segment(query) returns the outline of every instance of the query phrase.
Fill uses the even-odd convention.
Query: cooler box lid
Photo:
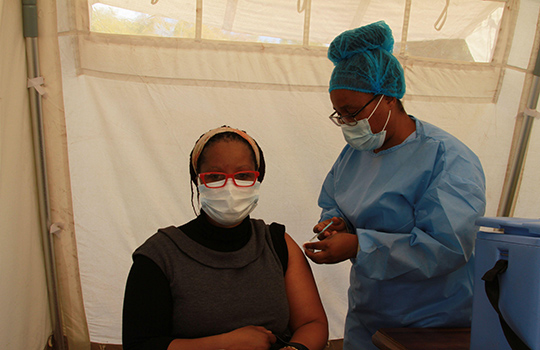
[[[540,237],[540,219],[510,218],[512,217],[481,217],[476,220],[476,225],[480,226],[503,229],[505,234],[518,235],[536,237]]]

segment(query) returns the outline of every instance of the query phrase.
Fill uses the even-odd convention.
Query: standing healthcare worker
[[[391,30],[383,20],[366,26],[344,32],[335,38],[328,49],[328,57],[335,65],[330,82],[330,96],[335,112],[329,117],[341,130],[347,143],[325,179],[318,202],[322,210],[320,221],[313,230],[319,232],[332,221],[332,225],[318,237],[322,241],[304,244],[305,254],[317,264],[335,263],[351,259],[348,314],[345,321],[344,350],[376,349],[370,338],[379,328],[412,327],[450,327],[469,326],[471,321],[473,270],[473,250],[476,231],[475,222],[485,211],[485,180],[480,161],[474,153],[456,138],[439,128],[407,114],[400,100],[405,92],[404,70],[391,52],[394,44]]]

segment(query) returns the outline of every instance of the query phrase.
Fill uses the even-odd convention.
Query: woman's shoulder
[[[254,231],[263,234],[270,234],[271,236],[282,237],[283,239],[285,232],[285,225],[275,222],[270,223],[272,224],[267,224],[264,220],[251,218],[250,220],[254,228]]]
[[[161,260],[167,260],[167,256],[173,256],[178,254],[178,242],[175,241],[175,238],[180,238],[182,232],[176,226],[170,226],[160,229],[150,237],[133,252],[133,258],[140,255],[148,257],[159,265],[165,261]]]
[[[263,220],[257,219],[251,219],[251,220],[255,227],[264,228],[268,228],[263,230],[254,230],[262,233],[267,234],[274,250],[281,264],[283,271],[283,275],[286,272],[288,264],[288,247],[287,242],[285,236],[286,230],[285,226],[279,223],[273,222],[270,224],[266,224]]]
[[[138,252],[153,249],[159,248],[162,244],[168,240],[167,236],[163,233],[167,232],[171,232],[173,230],[179,230],[173,226],[168,226],[170,227],[162,228],[158,229],[154,234],[147,238],[145,242],[140,245],[135,251],[134,254]]]
[[[285,233],[286,229],[284,225],[279,223],[273,222],[270,224],[266,224],[264,220],[260,219],[253,219],[252,217],[251,222],[254,230],[253,231],[255,234],[269,237],[274,244],[278,243],[285,242]]]
[[[469,150],[469,148],[460,140],[458,138],[447,131],[435,125],[428,122],[416,119],[417,131],[417,135],[421,138],[423,138],[425,142],[433,142],[444,145],[446,148],[451,147],[457,148],[461,148]]]
[[[448,160],[456,158],[456,160],[466,159],[468,162],[475,163],[479,163],[477,155],[463,142],[455,136],[439,127],[430,123],[416,119],[417,123],[417,136],[422,146],[426,146],[439,153],[439,156]]]
[[[477,155],[463,142],[448,132],[432,124],[423,121],[419,121],[421,127],[421,134],[423,138],[423,149],[431,149],[432,152],[436,152],[436,156],[437,162],[448,174],[452,174],[459,177],[471,177],[478,183],[484,183],[484,177],[481,163]]]

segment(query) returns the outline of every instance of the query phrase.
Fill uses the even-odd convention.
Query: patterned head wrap
[[[257,169],[260,174],[258,179],[261,183],[264,177],[265,167],[264,157],[262,152],[255,140],[244,131],[230,127],[225,125],[218,128],[210,130],[201,136],[196,143],[191,153],[191,165],[190,169],[192,181],[196,182],[196,178],[198,162],[206,144],[215,136],[222,133],[231,132],[238,135],[248,142],[253,150],[255,157]]]

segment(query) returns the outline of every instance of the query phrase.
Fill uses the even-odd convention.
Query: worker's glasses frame
[[[378,95],[374,95],[372,99],[368,102],[361,108],[357,111],[349,115],[345,116],[340,116],[337,111],[334,111],[329,117],[329,118],[336,126],[340,127],[343,125],[354,126],[358,124],[358,121],[356,120],[356,116],[366,108]]]
[[[229,178],[233,180],[234,185],[238,187],[249,187],[253,186],[256,182],[260,174],[258,171],[240,171],[230,174],[219,172],[210,172],[200,173],[198,176],[201,180],[204,185],[208,188],[220,188],[225,186]]]

